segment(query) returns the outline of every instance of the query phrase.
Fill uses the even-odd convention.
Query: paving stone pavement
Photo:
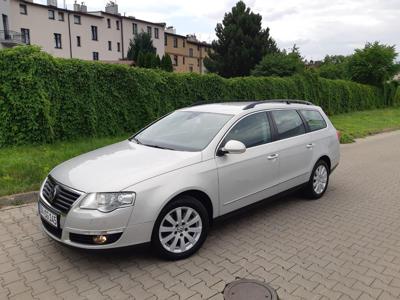
[[[215,225],[202,249],[190,259],[174,262],[163,261],[151,255],[147,249],[127,249],[103,252],[90,252],[69,248],[52,241],[41,232],[36,206],[32,204],[0,211],[0,299],[154,299],[223,299],[222,292],[226,284],[238,278],[258,279],[269,283],[276,289],[281,299],[400,299],[400,131],[376,136],[342,147],[342,159],[339,167],[332,175],[329,189],[324,197],[317,201],[305,201],[295,195],[259,206]]]

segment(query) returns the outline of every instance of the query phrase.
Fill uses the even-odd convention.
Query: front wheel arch
[[[166,206],[182,197],[182,196],[187,195],[197,199],[201,204],[203,204],[206,209],[208,213],[209,219],[209,224],[212,225],[213,221],[214,211],[214,207],[212,203],[211,199],[208,194],[203,191],[195,189],[189,189],[191,190],[186,190],[179,193],[173,196],[170,200],[166,201],[159,211],[157,217]]]

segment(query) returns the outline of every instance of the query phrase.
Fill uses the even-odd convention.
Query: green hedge
[[[86,136],[106,136],[135,131],[156,118],[174,109],[186,106],[198,101],[221,101],[287,98],[308,100],[323,107],[328,114],[334,114],[381,107],[393,104],[395,89],[386,90],[345,81],[324,79],[310,74],[285,78],[267,78],[253,77],[225,79],[215,75],[180,74],[168,73],[125,66],[54,58],[35,47],[24,46],[0,51],[0,146],[21,144],[46,143]]]

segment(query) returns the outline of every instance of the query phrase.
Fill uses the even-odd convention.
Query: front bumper
[[[58,228],[54,227],[41,217],[42,227],[45,233],[53,239],[70,246],[86,249],[109,249],[123,247],[145,243],[150,241],[154,222],[149,222],[136,224],[132,224],[131,218],[133,207],[121,208],[109,213],[103,213],[96,210],[88,210],[80,209],[78,203],[80,200],[79,198],[67,214],[63,214],[46,201],[40,192],[39,201],[46,208],[60,216]],[[106,235],[112,238],[112,242],[107,244],[99,245],[90,243],[92,236]]]

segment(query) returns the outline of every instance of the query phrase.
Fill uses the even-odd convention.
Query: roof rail
[[[300,100],[295,100],[287,99],[283,100],[264,100],[253,102],[247,105],[242,109],[245,110],[246,110],[254,108],[257,105],[267,103],[279,103],[294,104],[298,104],[313,105],[313,103],[308,101]]]

